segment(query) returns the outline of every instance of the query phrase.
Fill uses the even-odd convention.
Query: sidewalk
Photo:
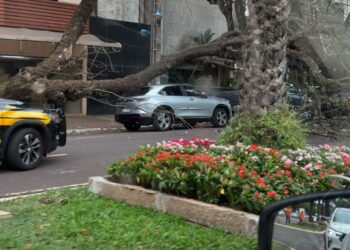
[[[87,116],[82,115],[78,115],[66,114],[67,126],[67,135],[86,135],[106,133],[116,132],[124,129],[123,125],[114,121],[114,116],[112,115]]]

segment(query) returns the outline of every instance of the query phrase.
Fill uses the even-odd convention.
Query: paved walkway
[[[123,125],[114,121],[114,116],[112,115],[94,116],[74,115],[68,114],[66,115],[67,123],[67,129],[71,130],[72,129],[78,129],[99,128],[121,128],[124,126]]]
[[[76,135],[91,134],[95,134],[113,132],[119,131],[124,128],[122,124],[114,121],[114,115],[93,116],[75,115],[68,114],[66,115],[68,135]]]

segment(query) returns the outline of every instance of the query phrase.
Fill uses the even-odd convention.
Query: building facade
[[[74,48],[74,56],[80,56],[86,52],[86,56],[81,61],[80,70],[84,80],[95,79],[94,74],[100,79],[123,77],[129,74],[136,73],[153,63],[160,60],[162,55],[167,55],[181,49],[191,46],[191,36],[195,36],[208,29],[215,33],[214,38],[220,36],[226,29],[225,20],[216,5],[211,5],[206,1],[186,0],[97,0],[97,7],[85,31]],[[0,0],[0,79],[5,80],[15,74],[23,67],[36,64],[51,54],[54,50],[78,5],[81,0]],[[99,106],[99,104],[91,100],[83,99],[77,102],[66,105],[66,111],[70,113],[93,114],[113,113],[113,109]],[[123,48],[120,53],[101,51],[96,47],[116,47],[119,41]],[[97,68],[91,61],[97,58],[107,67]],[[163,81],[168,81],[168,77],[164,77]],[[101,70],[106,72],[102,73],[96,71]],[[160,83],[160,78],[155,80]]]

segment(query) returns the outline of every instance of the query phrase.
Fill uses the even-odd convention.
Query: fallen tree
[[[309,67],[310,72],[320,79],[330,89],[342,85],[332,80],[328,80],[320,74],[317,66],[312,59],[296,50],[286,50],[290,43],[288,41],[287,24],[289,12],[289,0],[258,1],[254,0],[250,1],[249,8],[250,17],[247,25],[245,18],[245,0],[220,0],[212,2],[218,4],[228,23],[229,32],[225,33],[221,37],[210,43],[192,47],[164,57],[159,61],[139,73],[116,79],[87,81],[79,80],[52,80],[52,75],[63,70],[66,63],[72,59],[72,53],[74,45],[81,34],[90,15],[96,4],[95,0],[82,0],[56,49],[52,55],[36,66],[24,68],[15,76],[0,85],[0,96],[10,98],[35,102],[43,102],[52,101],[57,102],[74,101],[82,97],[90,95],[96,88],[118,93],[132,92],[151,81],[156,77],[165,73],[170,69],[195,60],[196,62],[211,63],[232,68],[235,61],[241,61],[244,69],[244,75],[241,86],[243,87],[241,98],[243,109],[258,112],[263,109],[283,104],[285,100],[285,89],[283,85],[283,75],[285,71],[287,58],[298,58],[306,63]],[[239,19],[239,27],[245,32],[236,32],[232,14],[234,8]]]

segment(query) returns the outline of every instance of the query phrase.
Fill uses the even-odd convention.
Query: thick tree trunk
[[[288,0],[251,0],[249,21],[247,29],[251,43],[247,46],[247,50],[244,55],[244,64],[243,89],[241,93],[240,101],[242,109],[249,112],[258,113],[265,109],[275,106],[279,106],[285,103],[286,95],[286,90],[283,82],[284,74],[286,67],[287,19],[289,15],[289,5]]]

